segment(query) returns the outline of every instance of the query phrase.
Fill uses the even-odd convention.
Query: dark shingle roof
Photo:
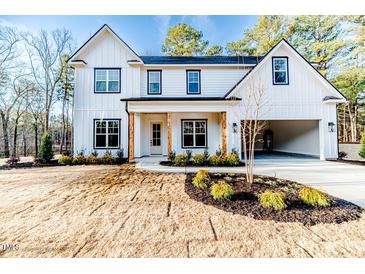
[[[144,63],[145,64],[204,64],[232,64],[255,65],[264,57],[260,56],[203,56],[199,57],[177,56],[140,56]]]

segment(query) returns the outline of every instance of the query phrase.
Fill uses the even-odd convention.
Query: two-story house
[[[255,103],[251,104],[253,90],[264,90],[264,99],[260,105],[259,119],[267,121],[265,141],[269,140],[270,144],[258,144],[257,149],[263,149],[264,145],[275,151],[310,155],[323,159],[337,158],[338,152],[337,123],[337,104],[346,101],[345,97],[287,42],[283,39],[264,56],[171,57],[167,56],[138,56],[109,26],[104,25],[79,49],[69,58],[69,64],[75,68],[75,87],[73,117],[74,131],[73,149],[75,154],[83,150],[87,154],[95,150],[101,154],[107,150],[114,152],[122,148],[130,159],[153,155],[169,155],[170,150],[180,154],[190,148],[195,153],[201,153],[207,148],[212,155],[219,147],[225,153],[235,149],[242,152],[242,136],[240,128],[241,121],[253,119],[256,108]]]

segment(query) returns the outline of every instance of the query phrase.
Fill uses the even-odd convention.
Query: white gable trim
[[[310,70],[319,81],[327,87],[330,92],[336,95],[341,97],[342,102],[344,102],[348,99],[341,93],[323,76],[302,56],[285,40],[283,39],[267,53],[263,59],[247,74],[243,77],[239,83],[230,91],[228,93],[225,97],[232,97],[236,93],[238,89],[242,87],[252,76],[261,66],[269,60],[271,60],[271,58],[278,49],[283,46],[291,52],[295,56],[299,59],[302,64]]]
[[[73,64],[77,60],[77,57],[87,49],[89,45],[93,43],[99,36],[106,32],[107,32],[113,36],[116,40],[118,40],[125,49],[140,62],[143,63],[143,62],[138,55],[134,52],[132,48],[119,37],[108,25],[104,24],[101,28],[82,45],[68,60],[68,64]]]

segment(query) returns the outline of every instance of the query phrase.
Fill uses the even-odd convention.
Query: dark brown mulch
[[[44,167],[59,166],[58,161],[59,160],[53,159],[49,162],[36,165],[35,166],[33,162],[24,162],[18,163],[15,165],[11,165],[13,166],[6,165],[0,166],[0,170],[8,170],[16,168],[16,169],[29,168],[39,168]]]
[[[333,160],[331,161],[337,162],[349,164],[356,165],[365,165],[365,161],[355,160],[337,159],[339,160]]]
[[[171,161],[161,161],[160,164],[164,166],[168,166],[185,167],[222,167],[240,167],[245,166],[245,163],[240,161],[239,164],[234,166],[226,164],[217,165],[213,165],[211,164],[207,161],[205,162],[201,165],[199,165],[193,162],[194,161],[190,161],[185,165],[176,165]]]
[[[255,182],[249,190],[244,175],[240,174],[210,174],[210,185],[215,181],[223,179],[231,185],[234,190],[234,194],[231,200],[219,201],[214,200],[210,194],[210,187],[204,190],[198,188],[192,185],[192,180],[196,174],[189,173],[186,177],[185,186],[185,192],[193,199],[226,211],[250,217],[259,220],[272,220],[280,222],[299,222],[305,225],[313,225],[321,223],[340,223],[355,220],[361,217],[363,209],[347,201],[328,195],[331,204],[327,207],[312,207],[305,204],[296,196],[297,190],[303,185],[287,180],[283,180],[271,177],[261,176],[255,176],[255,179],[262,178],[262,182]],[[262,207],[256,195],[263,192],[268,189],[275,191],[285,191],[287,208],[283,210],[276,210],[269,208]]]

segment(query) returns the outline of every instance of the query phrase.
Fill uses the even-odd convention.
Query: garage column
[[[320,156],[320,160],[326,160],[325,155],[325,136],[326,132],[325,123],[323,119],[319,121],[319,146]]]
[[[129,161],[133,161],[134,159],[134,112],[130,112],[129,115]]]
[[[224,156],[228,155],[227,154],[227,125],[226,112],[221,112],[221,123],[222,129],[221,127],[222,133],[222,151]]]

